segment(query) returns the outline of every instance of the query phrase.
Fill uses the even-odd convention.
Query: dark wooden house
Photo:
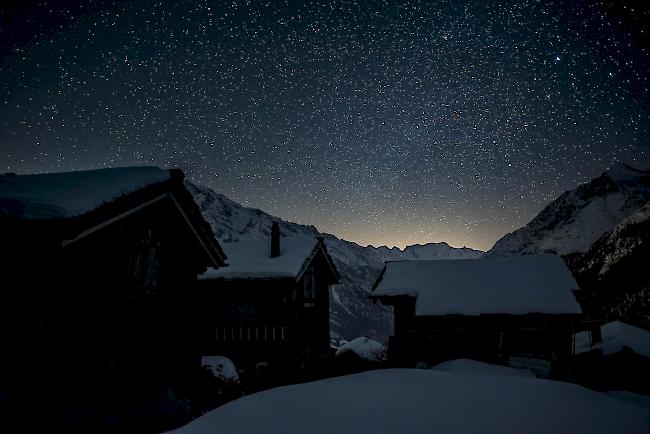
[[[198,273],[224,264],[225,256],[183,182],[181,170],[166,171],[155,167],[132,167],[77,172],[19,176],[8,174],[0,176],[0,231],[1,249],[0,330],[3,349],[0,359],[0,432],[12,432],[19,423],[21,431],[40,431],[39,422],[45,423],[48,429],[65,427],[69,431],[137,428],[141,432],[160,429],[156,424],[176,410],[161,408],[160,399],[171,401],[187,392],[190,372],[201,367],[197,336],[195,280]]]
[[[575,351],[576,381],[592,389],[605,391],[620,390],[629,391],[646,395],[650,394],[650,377],[648,373],[650,369],[650,331],[618,321],[614,321],[603,325],[594,331],[586,331],[578,333],[575,338]]]
[[[467,358],[525,368],[539,375],[559,374],[566,371],[572,351],[572,335],[581,317],[581,310],[572,293],[578,289],[575,280],[561,258],[553,255],[531,255],[496,258],[438,261],[405,261],[387,262],[370,296],[385,304],[394,306],[395,333],[389,340],[389,359],[397,366],[414,366],[420,362],[435,364],[452,359]]]
[[[312,379],[319,376],[330,357],[329,286],[339,282],[337,270],[326,249],[323,239],[306,236],[280,237],[277,222],[271,232],[271,239],[245,240],[222,244],[229,259],[226,267],[208,271],[199,277],[198,285],[203,300],[204,354],[217,354],[229,357],[238,368],[243,386],[248,392],[276,385]]]

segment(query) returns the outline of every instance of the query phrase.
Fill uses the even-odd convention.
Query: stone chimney
[[[280,256],[280,231],[278,222],[273,222],[271,229],[271,258],[275,258]]]

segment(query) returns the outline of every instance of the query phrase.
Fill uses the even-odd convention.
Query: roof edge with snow
[[[471,316],[490,315],[523,315],[530,314],[581,315],[582,311],[573,292],[579,289],[577,283],[561,257],[549,254],[471,259],[418,261],[387,261],[369,296],[386,304],[394,304],[398,299],[411,298],[416,300],[416,316],[436,316],[459,315]]]

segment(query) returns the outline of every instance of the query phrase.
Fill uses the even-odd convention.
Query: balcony
[[[239,325],[220,325],[215,328],[215,340],[221,343],[225,342],[232,343],[289,343],[288,325],[281,325],[241,324]]]

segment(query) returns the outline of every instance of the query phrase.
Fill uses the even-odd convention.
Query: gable
[[[320,267],[328,277],[328,284],[338,284],[340,280],[340,276],[336,267],[330,255],[329,254],[322,238],[318,237],[318,243],[310,256],[305,261],[297,277],[298,280],[302,278],[306,271],[313,265],[320,266]]]

